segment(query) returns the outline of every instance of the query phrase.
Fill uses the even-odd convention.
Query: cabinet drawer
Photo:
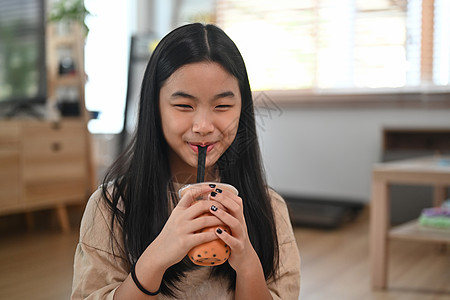
[[[19,204],[21,196],[20,191],[20,128],[18,122],[8,121],[0,121],[0,211]]]
[[[31,122],[24,125],[23,132],[23,166],[24,196],[26,203],[43,203],[68,200],[73,199],[84,199],[86,195],[87,180],[86,175],[88,170],[87,159],[87,152],[84,128],[82,122],[74,122],[66,121],[55,125],[51,123],[39,123]]]
[[[86,159],[86,143],[83,132],[84,128],[80,124],[74,123],[63,123],[56,127],[48,123],[44,123],[37,126],[32,126],[28,124],[24,128],[23,152],[24,166],[26,166],[24,170],[24,180],[29,181],[47,179],[67,179],[81,177],[85,176],[87,168]]]
[[[3,148],[0,144],[0,210],[5,209],[11,206],[18,205],[20,201],[20,166],[20,155],[18,151],[1,149]]]
[[[51,179],[51,180],[39,178],[25,183],[25,203],[30,204],[44,203],[67,202],[73,200],[87,200],[87,182],[85,177],[81,177],[68,179],[61,178],[59,179]]]
[[[62,123],[59,125],[53,125],[50,123],[28,123],[23,129],[23,154],[28,161],[35,159],[48,158],[52,158],[57,156],[84,155],[86,148],[84,130],[82,124],[74,123]]]
[[[0,149],[11,149],[18,150],[18,149],[20,142],[20,127],[18,123],[13,121],[0,121]]]

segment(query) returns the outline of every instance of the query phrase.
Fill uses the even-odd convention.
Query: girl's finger
[[[187,226],[186,230],[189,232],[195,232],[208,227],[212,227],[221,226],[225,225],[224,222],[215,216],[211,215],[204,215],[206,216],[201,216],[191,221]]]
[[[230,228],[233,235],[234,236],[239,238],[245,235],[244,231],[245,229],[245,221],[243,225],[238,219],[224,210],[214,206],[215,207],[211,206],[210,211],[210,212],[224,223]]]
[[[242,207],[242,198],[237,195],[236,195],[228,190],[224,189],[216,188],[215,191],[218,194],[220,194],[226,197],[227,197],[232,200],[240,207]]]
[[[189,246],[188,248],[190,249],[198,245],[212,241],[217,239],[217,236],[215,232],[213,231],[203,231],[205,232],[201,232],[190,235],[188,240]]]
[[[217,188],[216,191],[212,192],[209,197],[210,199],[218,202],[224,205],[226,209],[226,210],[236,217],[239,217],[239,215],[243,214],[242,203],[242,199],[234,194],[224,192],[217,192]],[[234,199],[237,198],[239,199]]]
[[[237,245],[238,245],[239,241],[229,233],[222,228],[221,227],[217,227],[215,231],[216,236],[220,239],[232,249],[230,250],[236,249]]]
[[[215,186],[216,185],[204,183],[206,184],[200,184],[186,187],[186,189],[181,191],[182,195],[182,196],[178,204],[177,203],[177,207],[187,208],[191,206],[194,201],[201,196],[206,194],[209,193],[214,190]]]
[[[219,202],[212,200],[201,200],[197,201],[198,200],[194,201],[190,208],[187,209],[185,214],[185,218],[188,220],[192,220],[204,214],[209,212],[211,206],[214,205],[219,208],[224,209],[225,209],[224,205],[223,205]]]

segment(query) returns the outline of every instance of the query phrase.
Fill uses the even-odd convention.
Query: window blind
[[[44,101],[45,97],[46,84],[45,69],[45,49],[44,0],[0,0],[0,102],[21,101],[30,101],[35,100]]]
[[[450,85],[450,1],[446,0],[435,0],[434,4],[434,37],[433,60],[433,82],[438,85]]]
[[[253,90],[322,89],[388,88],[449,85],[450,31],[450,0],[305,0],[301,1],[289,0],[270,1],[266,0],[218,0],[216,4],[216,23],[226,31],[239,47],[246,62]]]

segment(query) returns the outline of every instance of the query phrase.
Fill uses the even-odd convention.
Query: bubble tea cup
[[[225,244],[221,239],[217,238],[217,239],[203,244],[197,245],[188,252],[188,256],[194,264],[202,266],[215,266],[220,265],[227,261],[231,251],[228,245]],[[201,183],[190,184],[182,187],[178,193],[180,198],[190,189],[204,185],[215,184],[216,188],[228,191],[236,195],[238,195],[237,189],[231,185],[223,183],[213,182],[205,182]],[[195,233],[215,231],[217,225],[212,227],[207,227]],[[193,205],[200,201],[208,200],[208,194],[205,194],[196,199]],[[220,226],[226,232],[231,233],[229,226]],[[205,213],[200,216],[211,215],[211,213]]]

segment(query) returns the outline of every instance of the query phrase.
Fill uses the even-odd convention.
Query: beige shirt
[[[121,227],[114,225],[115,246],[113,254],[111,249],[110,226],[111,214],[102,197],[100,188],[91,197],[88,202],[82,220],[80,230],[80,238],[76,250],[74,262],[74,273],[72,291],[72,299],[113,299],[115,291],[127,277],[130,271],[130,266],[123,251],[123,244],[121,236]],[[300,257],[290,221],[285,201],[275,191],[270,191],[271,200],[275,215],[280,251],[279,279],[275,281],[270,280],[267,284],[273,299],[294,300],[298,299],[300,287]],[[214,278],[209,278],[210,267],[204,267],[188,272],[178,286],[183,293],[182,299],[207,299],[222,300],[234,299],[234,292],[228,290],[227,284],[220,279]],[[173,299],[160,294],[157,299]]]

